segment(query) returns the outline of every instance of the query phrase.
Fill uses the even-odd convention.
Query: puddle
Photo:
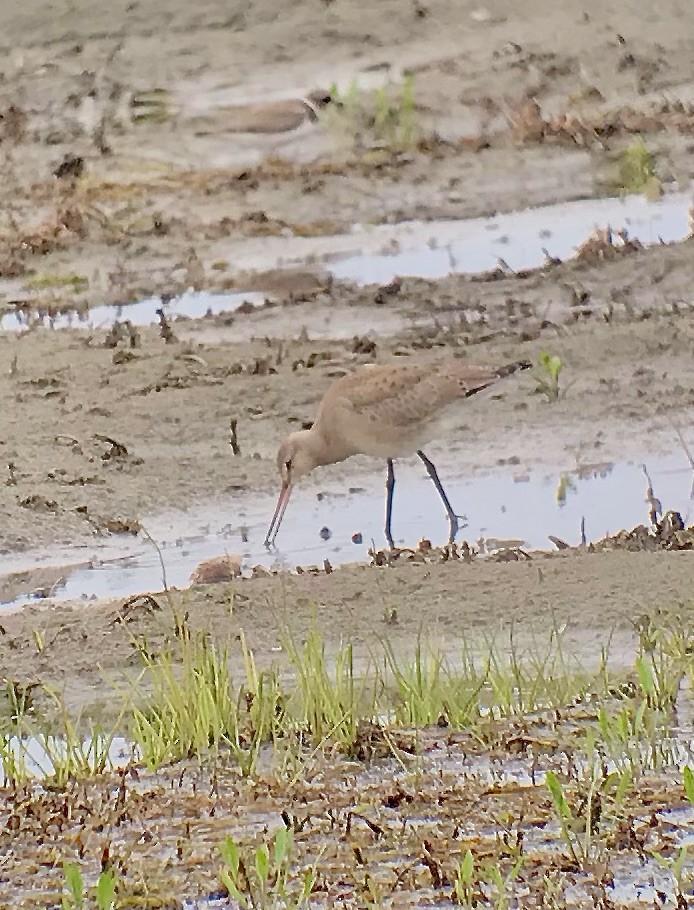
[[[35,736],[22,737],[10,736],[4,740],[0,739],[0,750],[2,757],[0,764],[0,787],[5,785],[3,765],[23,768],[31,778],[40,780],[53,775],[67,755],[67,745],[64,737],[54,736],[39,737]],[[116,770],[127,766],[134,759],[133,744],[122,736],[114,736],[110,739],[105,735],[90,739],[85,739],[79,748],[90,774],[98,773],[102,758],[104,758],[105,770]],[[103,757],[107,749],[107,757]]]
[[[367,560],[372,541],[383,547],[384,473],[376,463],[370,471],[354,470],[348,491],[308,483],[295,491],[278,540],[278,552],[268,552],[262,545],[275,504],[275,495],[242,493],[231,496],[223,510],[218,501],[144,521],[145,526],[161,548],[168,586],[187,587],[191,571],[202,561],[225,553],[242,554],[245,569],[258,564],[292,569],[298,565],[322,565],[324,558],[334,565]],[[438,468],[453,504],[466,515],[468,525],[458,537],[473,542],[483,540],[487,551],[506,545],[551,549],[549,533],[572,545],[579,544],[581,519],[585,517],[586,537],[591,540],[646,522],[645,479],[639,462],[587,467],[572,473],[498,473],[474,478],[453,476],[442,462]],[[31,560],[32,566],[94,560],[93,567],[68,568],[66,580],[53,591],[51,599],[118,597],[162,589],[162,571],[157,553],[148,542],[140,539],[123,543],[113,538],[100,545],[66,551],[62,557],[54,551]],[[403,463],[396,474],[393,526],[396,542],[414,546],[423,535],[436,544],[446,540],[447,524],[436,493],[424,471],[411,463]],[[694,518],[694,503],[690,498],[693,475],[683,455],[645,459],[657,495],[666,511],[673,507],[689,524]],[[29,556],[19,566],[16,557],[0,560],[0,575],[26,568]],[[4,604],[5,611],[34,599],[28,593]]]
[[[38,326],[59,330],[65,328],[110,329],[116,321],[130,320],[133,325],[144,326],[158,323],[157,309],[163,308],[168,320],[183,319],[176,323],[176,335],[185,341],[187,336],[186,325],[188,320],[199,320],[211,315],[236,312],[243,304],[252,304],[256,309],[227,326],[212,324],[207,330],[196,325],[195,342],[217,344],[227,341],[242,343],[258,337],[290,338],[297,337],[306,331],[313,340],[325,339],[336,340],[348,339],[360,334],[391,336],[405,329],[427,324],[427,317],[403,317],[384,308],[364,307],[330,308],[318,313],[312,303],[297,304],[289,308],[263,307],[268,295],[258,292],[251,292],[231,294],[191,291],[164,304],[157,296],[136,303],[122,306],[100,306],[80,313],[73,311],[51,317],[28,310],[21,310],[0,316],[0,330],[15,332]]]
[[[397,239],[391,227],[392,239],[402,248],[388,253],[353,255],[329,265],[334,278],[356,281],[361,284],[386,283],[396,276],[417,276],[435,279],[454,273],[478,273],[496,268],[500,257],[514,270],[529,269],[541,266],[545,258],[544,248],[552,256],[563,260],[571,256],[595,227],[627,228],[629,235],[645,245],[683,241],[690,233],[688,221],[689,194],[673,194],[653,203],[642,196],[583,200],[541,207],[485,218],[427,224],[411,222],[407,233]],[[374,233],[387,233],[379,227]]]
[[[351,233],[324,237],[269,237],[230,244],[229,261],[243,262],[245,271],[263,271],[321,261],[336,279],[350,280],[359,284],[386,283],[396,275],[436,279],[451,274],[473,274],[497,268],[499,257],[514,270],[534,268],[543,265],[545,248],[550,255],[562,259],[570,257],[595,227],[625,228],[645,245],[683,241],[690,234],[688,215],[692,194],[679,192],[652,203],[641,196],[583,200],[528,209],[485,218],[431,222],[408,221],[397,225],[355,226]],[[262,304],[267,295],[259,292],[221,293],[189,291],[165,304],[156,296],[125,306],[100,306],[80,314],[73,312],[50,317],[27,310],[0,315],[0,330],[19,331],[38,324],[57,329],[69,327],[109,329],[116,320],[128,319],[135,325],[146,325],[158,322],[156,310],[163,306],[168,318],[180,316],[194,319],[237,310],[243,303]],[[234,325],[234,337],[243,340],[260,332],[278,337],[279,331],[293,332],[296,327],[295,312],[287,319],[278,308],[262,315],[262,324],[249,322],[242,338]],[[397,331],[403,326],[389,323],[382,315],[365,320],[383,334]],[[322,330],[334,337],[353,331],[356,319],[348,317],[349,327],[326,325]]]
[[[108,329],[117,321],[129,320],[136,326],[150,325],[160,321],[156,310],[163,309],[167,317],[172,320],[178,317],[197,319],[226,312],[234,312],[245,303],[257,306],[265,302],[265,295],[257,292],[235,293],[214,293],[203,291],[189,291],[165,303],[158,297],[151,297],[136,303],[120,306],[104,305],[81,312],[73,311],[53,316],[38,314],[28,308],[4,315],[0,319],[0,330],[11,331],[20,331],[39,326],[55,329],[69,328]]]
[[[647,842],[645,855],[641,857],[622,855],[614,865],[614,875],[610,888],[615,900],[623,905],[644,904],[650,907],[665,906],[668,895],[673,905],[679,904],[678,893],[681,889],[684,894],[691,895],[694,869],[692,864],[691,835],[687,833],[686,824],[669,832],[659,829],[662,838],[659,843]],[[688,818],[691,825],[692,812],[689,808],[659,811],[657,819],[667,821],[677,816]],[[688,853],[682,865],[679,881],[675,869],[677,854],[682,847]],[[635,827],[646,839],[651,820],[637,819]],[[659,853],[661,857],[660,862],[655,858]]]
[[[678,844],[689,848],[694,846],[694,807],[690,806],[685,806],[673,809],[666,809],[658,813],[658,818],[670,829],[672,834],[676,836]]]
[[[452,273],[473,274],[496,268],[500,257],[514,270],[535,268],[543,264],[546,250],[552,256],[565,259],[575,254],[577,248],[595,229],[610,226],[616,231],[624,227],[645,245],[682,241],[689,236],[688,210],[692,203],[692,192],[671,193],[656,202],[639,195],[579,200],[479,218],[437,221],[408,221],[395,224],[367,225],[355,224],[350,232],[338,235],[311,237],[267,237],[246,239],[229,245],[229,262],[243,262],[245,271],[254,272],[283,268],[325,267],[337,279],[351,280],[361,284],[389,282],[395,275],[440,278]]]

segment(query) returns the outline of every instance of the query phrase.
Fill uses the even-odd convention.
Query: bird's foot
[[[449,539],[448,541],[449,545],[454,543],[457,535],[463,528],[467,527],[467,517],[463,515],[458,515],[454,513],[449,513],[448,517],[449,521]]]

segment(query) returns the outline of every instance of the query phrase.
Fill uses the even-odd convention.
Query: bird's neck
[[[349,455],[341,448],[337,447],[331,439],[323,433],[319,423],[307,430],[300,431],[295,435],[300,438],[302,446],[310,455],[314,468],[343,461]]]

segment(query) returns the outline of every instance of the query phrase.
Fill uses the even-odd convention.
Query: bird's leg
[[[390,548],[394,550],[394,541],[392,536],[391,527],[392,511],[393,497],[395,482],[393,460],[389,458],[387,461],[387,471],[386,490],[387,494],[386,503],[386,513],[385,536]]]
[[[435,466],[420,449],[417,454],[420,459],[424,464],[429,476],[433,482],[440,497],[444,505],[449,521],[449,543],[453,543],[458,532],[462,526],[460,522],[464,520],[464,516],[460,516],[455,513],[439,479]]]

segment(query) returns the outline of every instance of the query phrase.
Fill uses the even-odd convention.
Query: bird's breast
[[[363,454],[380,458],[397,458],[411,456],[433,440],[444,436],[461,423],[459,407],[451,407],[433,411],[416,419],[403,421],[390,418],[388,414],[361,415],[357,418],[347,418],[338,430],[343,441],[342,448],[350,454]]]

